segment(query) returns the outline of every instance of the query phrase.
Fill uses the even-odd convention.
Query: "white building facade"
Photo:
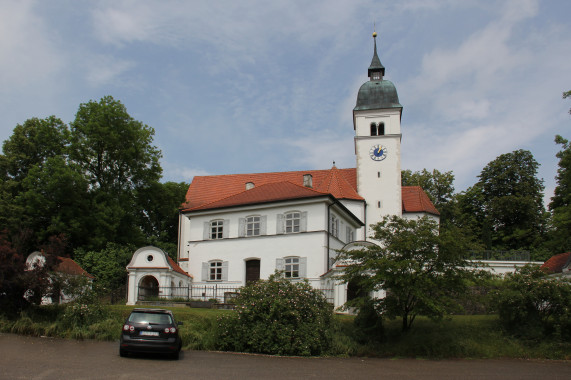
[[[204,289],[203,296],[210,288],[222,289],[214,297],[223,300],[223,294],[250,281],[267,278],[277,270],[293,281],[307,280],[316,288],[322,289],[334,306],[342,306],[347,300],[347,286],[334,281],[334,275],[343,269],[335,262],[336,252],[351,243],[370,241],[370,225],[379,222],[384,215],[415,217],[427,215],[439,221],[439,214],[422,189],[415,186],[401,187],[401,108],[395,86],[384,78],[385,70],[378,58],[375,35],[373,60],[368,70],[369,80],[361,86],[353,113],[355,136],[354,145],[356,160],[356,168],[316,170],[269,173],[237,174],[194,177],[180,211],[178,251],[177,263],[169,263],[165,257],[156,265],[147,259],[149,247],[136,252],[129,266],[129,304],[135,304],[140,298],[139,290],[154,276],[159,287],[181,283],[194,289]]]

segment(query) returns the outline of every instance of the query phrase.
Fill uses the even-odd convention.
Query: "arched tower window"
[[[376,123],[372,122],[370,126],[371,136],[380,136],[385,135],[385,127],[384,123]]]

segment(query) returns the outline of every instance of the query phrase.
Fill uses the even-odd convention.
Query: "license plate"
[[[143,336],[159,336],[159,332],[153,331],[140,331],[140,335]]]

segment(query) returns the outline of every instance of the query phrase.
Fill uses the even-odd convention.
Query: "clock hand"
[[[379,155],[382,151],[381,147],[380,146],[377,153],[379,153]]]

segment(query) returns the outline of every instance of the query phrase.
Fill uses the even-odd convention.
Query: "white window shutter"
[[[246,219],[244,218],[239,218],[239,227],[238,236],[240,237],[244,237],[245,235],[246,225],[245,227],[246,221]]]
[[[223,222],[223,238],[228,238],[229,236],[230,221],[229,219],[225,219]]]
[[[267,215],[265,215],[260,217],[260,235],[266,235],[267,233]]]
[[[282,258],[277,258],[276,261],[276,270],[280,271],[284,271],[285,269],[285,260]]]
[[[277,216],[276,233],[279,234],[283,234],[285,233],[284,218],[284,214],[278,214]]]
[[[204,222],[203,240],[209,240],[210,238],[210,222]]]
[[[299,260],[299,277],[302,278],[306,278],[307,274],[307,258],[305,257],[300,257]]]
[[[224,261],[222,264],[222,281],[228,281],[228,267],[229,263],[228,261]]]
[[[307,211],[303,211],[305,212],[301,212],[300,225],[300,232],[306,232],[307,230]]]
[[[202,281],[208,281],[209,279],[209,263],[207,262],[203,262],[202,265]]]

